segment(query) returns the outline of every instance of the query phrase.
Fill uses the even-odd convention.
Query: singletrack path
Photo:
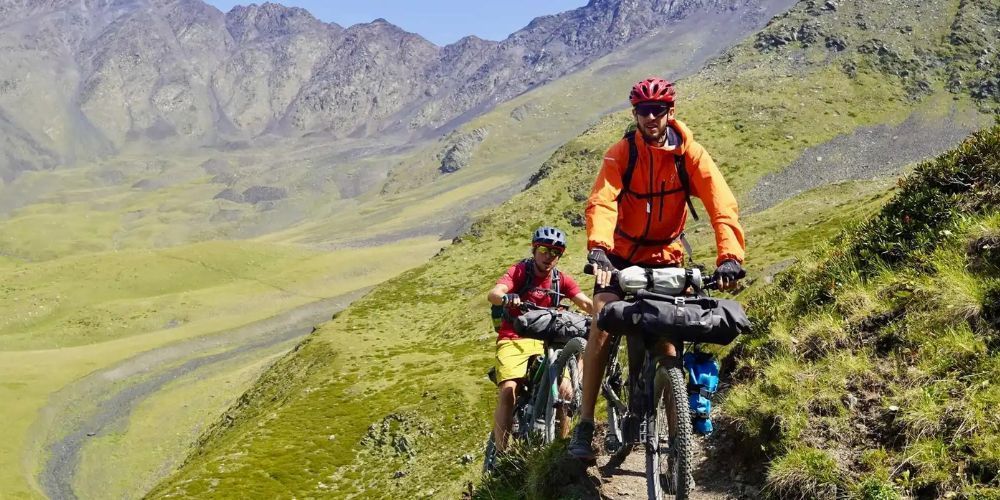
[[[627,500],[646,499],[645,453],[642,447],[638,445],[619,468],[610,469],[606,466],[609,458],[606,454],[598,458],[598,467],[590,468],[588,472],[592,483],[597,486],[601,499]],[[695,467],[694,476],[696,485],[690,500],[754,499],[760,496],[755,488],[746,486],[734,479],[731,471],[718,469],[709,458],[705,448],[712,446],[704,437],[695,437]]]

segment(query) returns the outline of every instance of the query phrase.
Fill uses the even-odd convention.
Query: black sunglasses
[[[640,104],[633,107],[638,116],[645,117],[651,115],[655,118],[660,118],[666,114],[671,109],[670,106],[663,104]]]

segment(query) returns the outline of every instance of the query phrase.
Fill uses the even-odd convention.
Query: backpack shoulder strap
[[[560,290],[561,278],[558,268],[554,267],[551,274],[552,287],[553,286],[554,297],[552,306],[558,306],[561,299],[561,294]]]
[[[631,182],[638,156],[638,152],[635,137],[636,131],[633,129],[626,132],[623,137],[628,140],[629,152],[627,167],[622,177],[622,189],[615,201],[620,203],[625,193],[630,190]]]
[[[533,272],[534,267],[533,263],[533,259],[528,258],[523,260],[525,264],[525,280],[521,287],[518,289],[517,293],[519,296],[524,294],[532,288]]]

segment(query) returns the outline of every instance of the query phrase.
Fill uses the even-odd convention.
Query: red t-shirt
[[[533,286],[520,295],[522,301],[533,303],[541,307],[552,307],[552,278],[551,272],[541,280],[536,276],[531,277]],[[525,260],[511,266],[496,283],[508,286],[508,293],[516,293],[524,287],[527,277],[527,266]],[[571,298],[582,292],[579,285],[571,276],[561,270],[559,270],[559,292],[561,297]],[[505,317],[502,321],[497,340],[512,340],[520,338],[513,329],[511,321]],[[507,309],[509,315],[515,318],[521,314],[520,308],[512,307]]]

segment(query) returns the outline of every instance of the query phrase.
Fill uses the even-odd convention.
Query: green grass
[[[208,424],[228,408],[253,383],[275,358],[266,357],[262,359],[242,359],[223,367],[215,367],[208,373],[201,373],[172,382],[152,397],[138,405],[123,428],[109,434],[92,438],[84,448],[74,489],[80,497],[87,498],[135,496],[136,492],[148,491],[158,482],[165,468],[176,467],[185,456],[191,442],[198,438]]]
[[[243,314],[248,304],[256,302],[267,308],[281,310],[360,288],[385,279],[433,252],[439,244],[432,237],[371,249],[347,249],[334,252],[324,252],[291,245],[217,241],[159,250],[137,250],[70,257],[36,263],[21,263],[0,268],[3,284],[0,290],[0,349],[15,350],[67,347],[102,342],[126,336],[172,328],[189,323],[210,322]],[[389,258],[397,262],[395,266],[384,265]]]
[[[737,379],[722,405],[746,440],[760,445],[771,459],[767,482],[778,496],[818,496],[817,488],[834,487],[864,498],[894,498],[903,493],[918,496],[962,495],[972,497],[995,495],[998,480],[995,443],[1000,429],[994,415],[1000,392],[991,381],[1000,375],[1000,345],[995,341],[998,323],[986,313],[999,262],[987,247],[995,234],[1000,204],[1000,129],[1000,125],[975,135],[954,151],[919,166],[880,213],[838,236],[835,244],[776,277],[775,283],[752,294],[748,305],[761,326],[737,353]],[[825,475],[831,469],[861,473]]]
[[[45,454],[42,431],[59,436],[61,422],[50,422],[47,429],[39,412],[64,387],[85,376],[143,352],[175,342],[217,332],[267,318],[297,306],[369,287],[425,260],[442,245],[434,238],[423,238],[378,248],[324,252],[295,246],[253,242],[208,242],[167,249],[84,255],[39,262],[12,261],[0,267],[3,318],[0,329],[0,396],[5,402],[4,413],[7,423],[0,435],[0,481],[5,495],[29,497],[39,488],[33,482]],[[107,469],[115,482],[126,476],[139,476],[138,465],[149,463],[133,457],[147,454],[144,447],[127,447],[123,445],[116,450],[116,459],[133,462],[133,467]],[[181,419],[159,421],[158,430],[192,434]],[[150,465],[158,475],[163,473],[156,464]],[[184,448],[171,453],[183,455]]]
[[[801,499],[827,497],[836,497],[838,488],[844,473],[838,467],[837,461],[825,451],[806,447],[794,449],[771,463],[768,480],[768,488],[769,492],[782,498],[794,498]]]

